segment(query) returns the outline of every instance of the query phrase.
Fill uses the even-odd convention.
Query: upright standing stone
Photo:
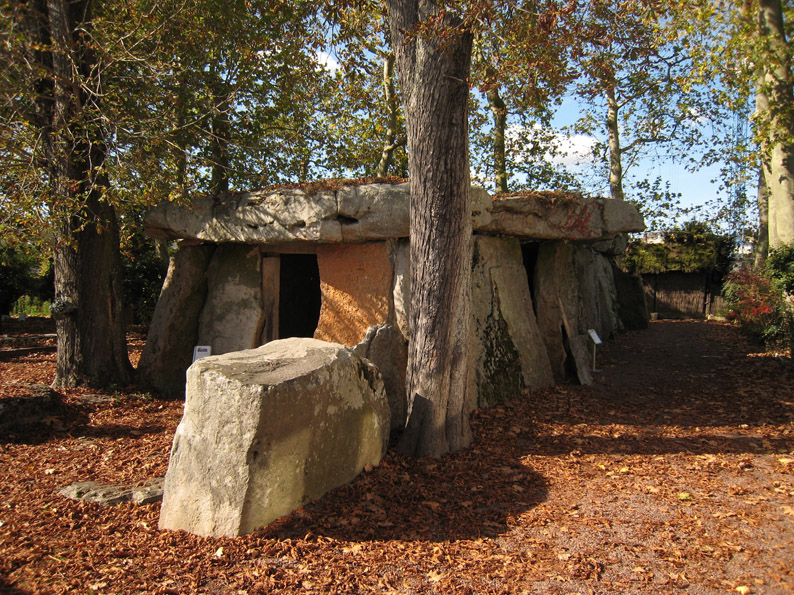
[[[579,312],[578,284],[573,264],[573,247],[567,243],[557,242],[541,243],[535,268],[535,276],[534,280],[537,318],[542,337],[546,347],[555,382],[563,382],[569,375],[571,370],[570,353],[564,321],[564,317],[575,325],[578,324]]]
[[[226,244],[218,247],[210,262],[207,273],[209,289],[206,301],[199,319],[199,344],[212,346],[212,353],[217,355],[259,346],[261,330],[260,326],[264,313],[263,309],[261,256],[259,247],[243,244]]]
[[[617,315],[617,295],[611,265],[606,257],[587,246],[577,246],[575,250],[575,265],[579,291],[580,314],[579,327],[582,332],[591,329],[596,330],[600,337],[605,340],[613,338],[621,328],[620,322]]]
[[[354,348],[356,353],[372,362],[378,369],[382,375],[391,413],[391,429],[404,427],[407,413],[406,383],[407,351],[408,346],[405,338],[398,328],[390,324],[379,324],[369,328],[363,341]]]
[[[180,247],[171,260],[166,278],[150,324],[146,345],[143,350],[138,368],[139,382],[163,393],[183,393],[185,386],[185,371],[191,363],[193,348],[197,341],[199,315],[203,307],[207,292],[207,277],[206,272],[210,258],[215,250],[215,245],[194,245]]]
[[[645,292],[642,279],[639,275],[633,275],[620,270],[616,264],[612,261],[613,276],[616,287],[617,302],[618,311],[622,327],[628,330],[640,330],[648,328],[650,316],[645,299]]]
[[[378,464],[387,448],[389,433],[389,408],[378,369],[343,346],[305,338],[276,340],[260,348],[199,359],[189,368],[185,410],[174,439],[165,485],[159,527],[212,536],[234,536],[248,533],[267,524],[333,488],[353,480],[365,466]]]
[[[410,337],[409,321],[410,313],[410,243],[406,237],[397,241],[395,245],[393,260],[394,264],[394,275],[392,293],[395,323],[407,341]]]
[[[355,244],[339,246],[330,245],[318,247],[317,254],[321,280],[322,302],[319,321],[314,338],[354,346],[363,340],[369,327],[386,322],[388,318],[392,276],[392,268],[388,242],[372,242],[365,244]]]
[[[551,367],[535,317],[526,270],[523,264],[520,244],[517,239],[475,236],[472,279],[473,332],[471,349],[473,380],[477,386],[468,394],[479,395],[476,406],[484,407],[518,396],[523,388],[536,388],[549,386],[554,383]]]

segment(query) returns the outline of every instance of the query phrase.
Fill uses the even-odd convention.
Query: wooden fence
[[[659,318],[673,318],[677,319],[694,318],[705,318],[710,315],[716,315],[721,313],[725,308],[724,300],[721,295],[721,281],[714,281],[714,275],[709,271],[689,273],[677,272],[651,273],[642,275],[646,302],[649,312],[656,312]]]

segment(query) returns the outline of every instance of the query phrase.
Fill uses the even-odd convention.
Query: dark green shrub
[[[32,254],[0,243],[0,314],[9,314],[12,308],[22,296],[28,296],[29,300],[37,300],[42,303],[53,298],[53,275],[50,263]]]
[[[141,235],[133,238],[122,253],[124,299],[125,307],[131,310],[133,315],[133,322],[137,324],[148,324],[151,320],[159,295],[165,275],[166,268],[156,252],[153,242]]]
[[[780,283],[784,291],[790,294],[794,294],[794,243],[771,251],[768,256],[766,265],[769,275]]]

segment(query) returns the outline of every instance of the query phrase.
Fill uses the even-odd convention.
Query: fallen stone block
[[[76,482],[55,491],[61,496],[72,499],[96,502],[103,505],[115,505],[129,501],[139,505],[154,503],[162,499],[164,478],[153,478],[140,485],[133,485],[125,484],[121,485],[103,484],[93,481]]]
[[[276,340],[259,348],[199,359],[188,369],[185,411],[174,438],[159,525],[161,529],[183,530],[205,536],[234,536],[248,533],[269,523],[330,490],[353,480],[366,466],[378,465],[388,445],[390,414],[382,378],[374,366],[342,345],[304,338]]]

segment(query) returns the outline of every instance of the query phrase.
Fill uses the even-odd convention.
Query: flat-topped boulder
[[[294,510],[302,504],[354,479],[365,467],[377,465],[386,451],[390,427],[390,412],[381,376],[375,366],[342,345],[304,338],[276,340],[258,348],[199,359],[188,369],[185,410],[175,436],[165,483],[159,527],[210,536],[235,536],[250,532]]]
[[[353,243],[403,238],[409,236],[409,184],[405,182],[396,184],[380,183],[343,185],[336,188],[285,188],[234,193],[212,197],[197,197],[188,204],[165,202],[151,210],[146,219],[146,232],[151,238],[196,240],[204,242],[272,245],[310,243]],[[622,233],[643,231],[644,223],[636,208],[629,203],[607,199],[587,198],[579,194],[555,192],[530,192],[492,198],[482,188],[472,187],[470,198],[472,206],[472,225],[475,233],[494,235],[512,235],[520,238],[539,240],[596,240]]]

